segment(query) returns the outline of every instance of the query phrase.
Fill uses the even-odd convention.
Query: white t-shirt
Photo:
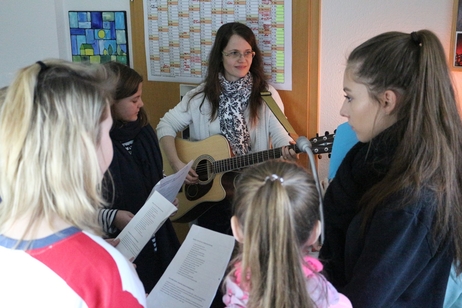
[[[72,227],[53,235],[33,241],[30,247],[23,251],[21,247],[13,249],[17,241],[0,235],[0,307],[89,307],[93,308],[146,307],[146,297],[143,286],[140,281],[132,264],[113,247],[97,236]]]

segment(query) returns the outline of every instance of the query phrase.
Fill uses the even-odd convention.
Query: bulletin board
[[[155,81],[199,83],[203,81],[207,72],[208,56],[214,41],[217,30],[222,24],[235,21],[244,23],[253,30],[263,57],[264,70],[269,82],[278,90],[292,90],[292,0],[144,0],[144,8],[146,60],[148,73],[148,80]]]

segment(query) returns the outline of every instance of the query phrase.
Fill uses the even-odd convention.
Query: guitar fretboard
[[[231,171],[236,170],[243,168],[272,159],[280,158],[282,155],[282,147],[280,148],[272,149],[258,152],[229,158],[213,162],[212,167],[214,173],[219,173]]]

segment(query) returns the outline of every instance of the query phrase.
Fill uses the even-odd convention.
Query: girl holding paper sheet
[[[0,307],[73,307],[106,308],[145,307],[146,301],[144,289],[132,265],[114,248],[101,238],[102,232],[97,220],[97,211],[104,202],[100,190],[102,178],[111,161],[113,153],[109,133],[112,123],[110,110],[111,94],[113,89],[112,74],[100,65],[89,66],[57,60],[38,62],[22,69],[6,91],[0,110],[0,189],[1,193],[0,220]]]
[[[128,66],[114,62],[108,62],[106,66],[117,75],[115,102],[111,109],[114,122],[110,135],[113,142],[114,157],[106,176],[107,200],[112,203],[112,207],[101,212],[100,218],[109,236],[115,237],[126,225],[144,204],[154,186],[163,176],[163,164],[157,137],[147,118],[142,99],[142,76]],[[134,261],[138,273],[147,293],[149,293],[157,282],[174,256],[179,247],[179,242],[171,222],[167,220],[143,249]]]

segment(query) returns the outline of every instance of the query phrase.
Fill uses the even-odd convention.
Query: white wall
[[[364,41],[378,34],[388,31],[395,31],[410,32],[423,29],[428,29],[436,33],[442,42],[449,60],[450,40],[452,21],[453,0],[389,0],[385,1],[353,0],[346,1],[330,0],[321,0],[320,82],[320,95],[319,99],[320,107],[320,133],[328,130],[332,132],[339,124],[346,121],[338,114],[343,102],[343,73],[347,56],[353,49]],[[327,177],[328,159],[321,159],[319,165],[320,178]],[[455,74],[457,84],[462,84],[462,73],[459,72]]]
[[[17,70],[32,63],[41,59],[50,58],[56,58],[60,55],[57,46],[57,38],[56,16],[54,5],[54,0],[39,0],[29,1],[7,0],[1,0],[0,5],[0,69],[0,87],[8,85],[12,80]]]
[[[66,13],[70,10],[126,10],[129,17],[130,5],[130,0],[28,0],[0,0],[0,40],[2,44],[0,48],[0,87],[8,85],[12,80],[16,71],[20,68],[31,64],[39,60],[50,58],[58,58],[71,60],[68,18]],[[130,20],[127,26],[130,40],[131,36]],[[132,53],[130,47],[130,58]],[[130,63],[134,63],[131,58]]]

